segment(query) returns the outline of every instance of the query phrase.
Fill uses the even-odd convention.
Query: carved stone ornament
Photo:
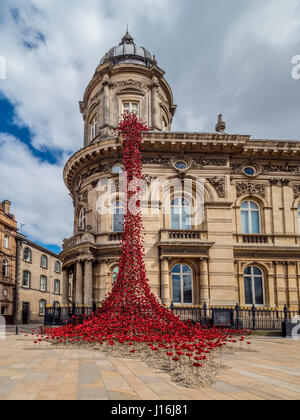
[[[220,198],[225,198],[225,178],[221,177],[214,177],[212,178],[207,178],[208,182],[214,187],[217,193]]]
[[[127,80],[126,80],[115,82],[114,81],[111,85],[112,88],[126,87],[130,87],[132,86],[143,89],[147,89],[150,87],[149,84],[138,81],[131,79]]]
[[[226,166],[227,164],[227,160],[225,159],[212,159],[208,158],[203,155],[198,158],[193,159],[192,164],[192,166],[197,168],[201,168],[205,166]]]
[[[170,158],[165,158],[158,156],[144,156],[142,160],[143,160],[143,164],[152,164],[161,165],[165,167],[171,166],[172,164],[172,159]]]
[[[267,174],[267,173],[278,172],[286,172],[290,173],[299,174],[300,172],[300,166],[297,166],[291,165],[287,162],[283,164],[274,164],[270,162],[268,164],[264,165],[262,165],[262,173]]]
[[[293,187],[294,194],[294,198],[296,199],[300,197],[300,184],[294,184]]]
[[[256,184],[249,182],[244,182],[246,183],[238,182],[240,183],[236,183],[237,198],[245,194],[255,194],[265,197],[265,193],[266,193],[265,189],[265,185],[261,184]]]

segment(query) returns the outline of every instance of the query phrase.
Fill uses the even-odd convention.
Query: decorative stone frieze
[[[237,182],[236,185],[237,197],[239,197],[245,194],[255,194],[265,197],[265,185],[263,184],[256,184],[249,182]]]

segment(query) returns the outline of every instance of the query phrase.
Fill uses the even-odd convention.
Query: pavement
[[[91,352],[87,350],[44,348],[33,343],[33,337],[17,336],[9,334],[5,340],[0,340],[0,400],[300,400],[300,340],[296,340],[280,338],[252,337],[252,351],[227,354],[220,356],[227,369],[220,371],[215,384],[207,388],[191,389],[183,388],[171,382],[168,374],[148,367],[143,362],[132,359],[122,359],[110,358],[99,352]]]

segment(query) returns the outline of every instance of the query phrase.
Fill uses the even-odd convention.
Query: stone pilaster
[[[75,285],[76,289],[75,296],[75,303],[78,305],[82,305],[83,303],[83,276],[82,263],[79,261],[77,261],[76,266],[76,280]]]
[[[169,258],[165,257],[162,257],[161,262],[161,283],[162,281],[161,288],[161,296],[162,304],[165,304],[166,306],[170,306],[171,299],[170,292],[170,285],[169,264]]]
[[[69,272],[67,268],[64,268],[63,271],[63,280],[62,301],[63,305],[68,305],[69,301]]]
[[[84,262],[84,306],[92,306],[93,302],[92,297],[92,260],[87,258]]]
[[[200,304],[203,305],[204,303],[209,304],[209,285],[208,264],[208,258],[200,258]]]

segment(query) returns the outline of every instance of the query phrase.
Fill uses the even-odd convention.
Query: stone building
[[[17,231],[17,223],[14,216],[10,211],[11,204],[7,199],[0,204],[0,269],[1,267],[0,276],[0,315],[5,317],[7,322],[11,323],[13,320],[15,305],[15,283],[16,261],[16,245],[15,238]]]
[[[22,324],[35,323],[43,323],[46,305],[57,306],[62,305],[62,265],[58,255],[46,249],[31,241],[25,236],[18,234],[17,238],[17,253],[18,267],[16,280],[17,288],[17,322]],[[67,295],[72,295],[70,290]]]
[[[285,304],[292,308],[299,308],[300,297],[300,142],[277,140],[250,139],[251,135],[229,134],[225,132],[225,124],[220,116],[214,133],[171,132],[171,127],[175,109],[172,91],[154,57],[145,48],[137,47],[127,32],[119,45],[111,49],[101,60],[79,106],[84,122],[84,146],[69,159],[64,170],[64,179],[73,199],[74,207],[74,236],[64,241],[61,257],[64,265],[63,302],[68,302],[69,274],[73,273],[73,301],[79,305],[99,304],[110,290],[117,271],[121,245],[121,225],[122,219],[121,198],[117,190],[111,197],[110,212],[104,214],[99,207],[99,179],[117,180],[121,167],[122,138],[114,133],[123,111],[135,111],[152,130],[143,137],[143,168],[145,180],[149,183],[161,178],[171,183],[174,179],[189,180],[193,186],[189,196],[182,197],[162,189],[158,200],[150,203],[157,211],[144,215],[146,264],[148,277],[153,291],[165,305],[200,305],[205,302],[210,305],[256,305],[262,307],[281,307]],[[201,179],[204,183],[203,196],[203,219],[193,224],[190,215],[196,204],[196,182]],[[162,211],[166,201],[171,210],[168,215]],[[144,211],[149,205],[149,196],[143,202]]]

